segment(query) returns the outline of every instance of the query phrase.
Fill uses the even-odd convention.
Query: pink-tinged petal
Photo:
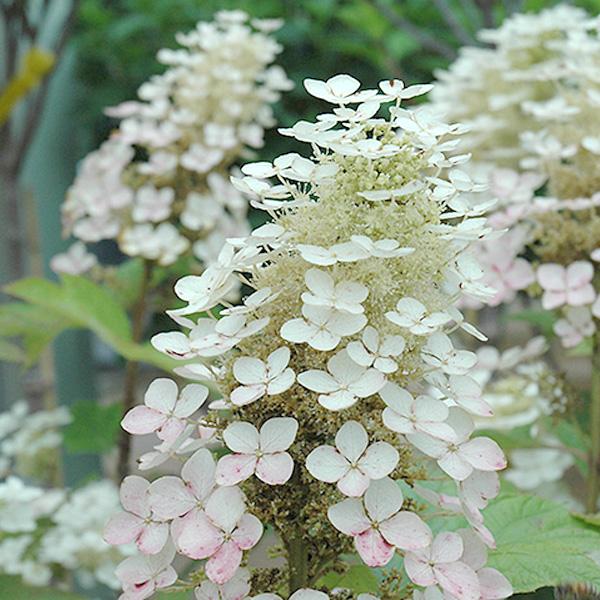
[[[115,570],[115,574],[124,587],[129,586],[140,585],[151,580],[153,575],[151,567],[145,556],[136,555],[127,558],[118,565]]]
[[[119,598],[119,600],[144,600],[152,596],[156,589],[154,579],[146,582],[129,586],[124,585],[123,588],[124,593]]]
[[[350,467],[350,465],[346,458],[339,453],[336,449],[331,446],[324,445],[314,449],[306,458],[306,467],[311,475],[317,479],[328,483],[332,483],[336,482],[344,476]]]
[[[469,566],[464,563],[457,561],[457,562],[438,564],[434,567],[434,571],[437,582],[445,591],[462,600],[480,600],[480,592],[479,581],[475,572]]]
[[[433,570],[429,563],[427,558],[415,553],[410,552],[406,554],[404,561],[404,567],[408,576],[413,583],[422,586],[430,586],[435,584],[436,582]]]
[[[504,278],[506,282],[513,290],[520,290],[524,289],[533,283],[536,279],[534,271],[530,263],[526,260],[518,257],[513,263],[512,267],[505,273]]]
[[[260,447],[263,452],[270,453],[285,452],[292,444],[296,436],[298,429],[298,423],[295,418],[287,417],[275,417],[266,421],[262,426],[260,430]]]
[[[233,404],[237,406],[245,406],[261,398],[265,393],[265,384],[258,384],[251,386],[241,386],[234,389],[230,395],[230,399]]]
[[[380,531],[386,541],[394,546],[403,550],[411,551],[426,548],[432,542],[432,534],[430,528],[423,522],[419,516],[414,513],[406,511],[401,511],[389,519],[380,523]]]
[[[259,519],[253,515],[246,513],[240,520],[238,526],[232,534],[232,538],[242,550],[247,550],[255,546],[261,538],[263,531],[263,526]]]
[[[359,462],[360,469],[370,478],[376,480],[388,475],[393,471],[397,464],[399,459],[399,452],[392,446],[385,442],[375,442],[368,447],[364,455]]]
[[[542,264],[537,270],[537,277],[538,281],[544,290],[555,291],[561,291],[565,289],[566,281],[566,270],[560,265],[552,263],[548,263],[546,264]]]
[[[197,499],[205,500],[213,490],[215,486],[215,476],[216,464],[212,454],[208,449],[203,448],[196,451],[186,462],[181,471],[181,477],[185,480]]]
[[[151,382],[144,396],[144,402],[146,406],[164,414],[168,414],[172,412],[175,407],[179,392],[177,385],[173,380],[166,378],[158,378]]]
[[[155,577],[154,582],[157,589],[161,589],[173,585],[177,580],[177,573],[173,567],[169,565],[169,566],[162,571]]]
[[[338,489],[345,495],[351,497],[358,497],[362,496],[369,486],[370,478],[359,470],[358,468],[351,468],[337,483]]]
[[[346,535],[355,536],[367,530],[371,525],[366,515],[361,501],[357,499],[347,499],[328,508],[328,518],[335,528]]]
[[[480,588],[482,600],[501,600],[509,597],[514,593],[511,585],[507,578],[495,569],[487,567],[481,569],[477,572]]]
[[[149,488],[149,497],[150,505],[154,514],[161,519],[171,519],[185,514],[191,510],[196,506],[197,500],[191,491],[180,478],[173,476],[164,476],[154,481]]]
[[[552,310],[559,307],[563,305],[567,302],[567,296],[565,291],[551,292],[553,291],[545,291],[542,297],[542,307],[546,310]]]
[[[173,412],[176,417],[182,418],[186,418],[190,416],[202,406],[208,397],[209,391],[207,387],[201,384],[188,384],[183,388],[177,401]]]
[[[500,490],[500,484],[498,474],[492,471],[485,472],[481,471],[475,471],[471,476],[462,482],[460,486],[461,498],[468,505],[478,509],[482,509],[486,507],[489,501],[497,496]]]
[[[103,537],[108,544],[115,545],[130,543],[134,541],[142,531],[144,520],[130,513],[121,511],[112,516],[105,527]]]
[[[163,414],[145,406],[137,406],[127,412],[121,423],[121,427],[129,433],[136,435],[142,435],[152,433],[161,427],[165,422],[167,417]]]
[[[157,431],[157,436],[162,440],[169,443],[175,441],[184,430],[186,426],[186,422],[174,417],[169,417]]]
[[[216,553],[223,543],[223,535],[221,531],[214,526],[203,511],[192,511],[185,518],[180,521],[179,529],[177,539],[177,544],[180,552],[190,558],[199,560],[207,558]]]
[[[592,264],[587,261],[576,261],[568,266],[566,270],[566,283],[569,288],[575,288],[583,286],[591,282],[594,274],[594,269]]]
[[[215,479],[218,485],[227,486],[233,486],[247,479],[253,475],[255,471],[257,463],[257,457],[253,454],[230,454],[223,457],[218,461],[215,474]]]
[[[460,454],[466,460],[476,469],[484,471],[494,471],[506,468],[506,458],[497,443],[490,439],[485,437],[477,437],[460,446]]]
[[[137,540],[137,546],[142,553],[147,554],[156,554],[162,550],[167,541],[169,533],[169,527],[168,523],[158,523],[154,522],[145,526],[141,532]]]
[[[126,477],[122,482],[119,493],[122,506],[126,510],[140,517],[146,517],[150,515],[149,498],[148,492],[150,483],[141,476],[132,475]]]
[[[461,481],[467,478],[473,471],[472,465],[464,459],[459,451],[448,452],[448,453],[437,461],[440,468],[444,471],[453,479],[457,481]]]
[[[205,573],[209,579],[218,585],[222,585],[232,578],[240,565],[242,560],[243,552],[234,541],[230,541],[223,544],[219,549],[207,562],[205,568]]]
[[[595,290],[591,284],[587,284],[577,288],[572,288],[567,291],[567,303],[572,306],[581,306],[593,303],[596,297]]]
[[[450,532],[442,532],[437,535],[432,543],[431,552],[431,558],[434,563],[453,563],[462,557],[464,546],[462,538],[458,533]]]
[[[358,535],[354,539],[355,547],[360,556],[365,564],[371,567],[379,567],[384,566],[389,563],[393,556],[395,551],[394,547],[387,543],[378,531],[370,527],[368,530]]]
[[[262,481],[270,485],[280,485],[286,483],[290,478],[293,472],[294,466],[293,460],[287,452],[280,452],[272,454],[266,454],[257,461],[256,468],[256,476]]]

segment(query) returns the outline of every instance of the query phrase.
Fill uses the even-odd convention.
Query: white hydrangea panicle
[[[183,277],[175,292],[188,305],[169,313],[186,331],[159,334],[152,340],[155,348],[187,363],[176,373],[217,387],[221,395],[201,418],[186,417],[189,425],[175,441],[164,440],[144,462],[152,464],[175,455],[186,460],[180,476],[162,477],[149,486],[149,507],[158,520],[168,521],[176,550],[190,558],[209,561],[193,574],[197,597],[279,598],[271,589],[285,590],[285,598],[326,598],[325,594],[308,588],[330,559],[354,550],[369,567],[387,566],[397,552],[412,559],[403,568],[411,583],[462,598],[482,598],[486,576],[478,577],[486,556],[477,544],[476,561],[463,559],[464,544],[459,534],[433,531],[412,490],[433,504],[464,515],[476,535],[493,547],[493,536],[484,524],[480,509],[499,492],[496,472],[507,465],[500,448],[488,438],[471,436],[477,419],[491,415],[478,382],[470,376],[478,355],[455,347],[450,335],[460,326],[479,339],[486,337],[467,323],[455,306],[461,297],[477,289],[480,272],[474,258],[465,258],[472,242],[492,234],[480,210],[465,210],[452,220],[443,219],[451,201],[458,212],[461,196],[478,188],[445,154],[463,128],[446,124],[427,109],[406,110],[401,102],[429,90],[429,86],[405,86],[399,81],[381,82],[379,89],[363,90],[355,78],[342,74],[325,81],[306,80],[306,91],[334,106],[314,123],[300,122],[281,133],[311,145],[305,156],[287,154],[272,161],[247,164],[233,184],[269,214],[271,221],[248,236],[230,239],[219,260],[200,277]],[[288,570],[271,587],[257,576],[249,592],[245,572],[238,570],[268,525],[280,538]],[[429,478],[425,465],[454,481],[456,496],[419,492],[416,481]],[[174,387],[167,408],[149,416],[158,434],[165,419],[179,418]],[[231,280],[241,280],[252,292],[236,307],[227,300]],[[450,539],[456,547],[448,561],[438,553],[439,540]],[[137,407],[123,421],[131,429],[152,427],[138,421]],[[415,567],[425,557],[436,563],[427,577]],[[221,442],[218,463],[209,458],[209,445]],[[223,306],[219,319],[197,314]],[[196,406],[204,400],[205,392],[199,390]],[[440,181],[450,182],[442,195]],[[188,446],[196,453],[185,459]],[[498,597],[510,595],[505,586]]]
[[[229,181],[229,169],[238,158],[249,150],[263,146],[263,129],[275,126],[272,105],[292,85],[279,65],[273,64],[282,47],[270,35],[275,28],[265,28],[240,11],[240,20],[230,20],[224,10],[211,22],[200,22],[193,31],[175,36],[181,48],[159,50],[157,59],[168,68],[160,75],[155,75],[138,89],[138,100],[125,102],[105,112],[120,122],[108,141],[85,158],[63,205],[64,230],[85,243],[114,238],[123,253],[170,266],[184,253],[192,253],[206,264],[216,260],[215,248],[221,246],[226,238],[248,234],[247,201]],[[75,248],[69,255],[55,259],[56,270],[82,273],[93,265]]]

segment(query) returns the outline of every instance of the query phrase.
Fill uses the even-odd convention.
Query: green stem
[[[594,341],[592,359],[592,373],[590,405],[590,430],[591,444],[589,458],[589,472],[586,505],[586,510],[589,514],[597,512],[597,507],[600,490],[600,329],[594,334]],[[596,326],[600,328],[600,322],[596,319]]]
[[[289,584],[289,592],[290,596],[294,592],[299,589],[308,587],[308,549],[302,537],[301,532],[298,532],[298,536],[290,539],[287,544],[288,558]]]
[[[138,298],[133,308],[132,317],[132,338],[134,342],[139,343],[143,336],[147,297],[148,289],[152,273],[152,263],[144,260],[144,270]],[[139,368],[139,363],[135,361],[127,361],[125,371],[123,402],[123,416],[136,404],[136,391]],[[117,472],[120,482],[129,474],[129,465],[131,449],[131,435],[126,430],[121,430],[119,439]]]

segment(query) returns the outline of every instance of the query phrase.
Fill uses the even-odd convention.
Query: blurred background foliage
[[[313,116],[300,82],[306,77],[325,79],[336,73],[349,72],[370,87],[383,78],[397,77],[413,83],[431,81],[434,70],[445,66],[455,57],[459,46],[478,43],[474,34],[483,27],[498,25],[507,15],[520,11],[537,11],[557,3],[549,0],[83,0],[74,36],[78,51],[78,78],[76,128],[88,136],[84,143],[96,146],[110,131],[111,121],[102,114],[103,108],[134,97],[137,87],[152,74],[162,71],[161,65],[150,59],[160,47],[176,47],[174,33],[191,29],[198,20],[211,18],[215,11],[223,9],[241,9],[256,17],[284,19],[284,25],[277,35],[284,48],[280,62],[297,85],[294,91],[286,95],[278,110],[279,123],[286,126]],[[267,139],[266,158],[283,152],[282,141],[272,132]],[[600,9],[600,0],[581,0],[573,3],[597,14]]]

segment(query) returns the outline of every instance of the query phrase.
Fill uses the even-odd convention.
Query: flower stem
[[[290,595],[297,590],[308,586],[308,549],[303,539],[300,530],[297,536],[292,538],[287,542],[288,558],[289,582],[289,593]]]
[[[590,432],[591,444],[589,458],[589,472],[586,505],[586,510],[589,514],[597,512],[597,506],[600,489],[600,331],[596,331],[594,338],[592,361],[592,374],[590,404]],[[600,323],[596,322],[597,327],[600,327]]]
[[[152,273],[152,262],[144,261],[142,278],[139,295],[134,305],[132,315],[132,340],[136,343],[140,342],[143,335],[146,310],[147,293]],[[123,416],[136,404],[136,393],[139,365],[138,361],[127,361],[125,371],[123,402]],[[121,429],[119,441],[117,474],[120,482],[129,474],[129,465],[131,446],[131,434]]]

